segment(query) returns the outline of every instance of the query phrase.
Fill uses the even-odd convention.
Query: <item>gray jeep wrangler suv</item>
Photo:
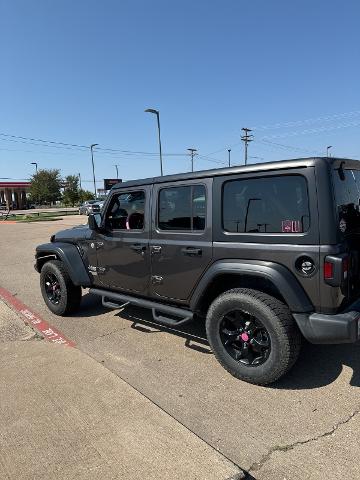
[[[358,340],[360,314],[354,305],[360,294],[360,161],[331,158],[306,158],[293,160],[180,174],[119,183],[111,189],[101,214],[89,216],[89,225],[62,231],[51,237],[51,242],[36,247],[36,268],[40,275],[40,284],[43,297],[50,310],[58,315],[67,315],[79,308],[83,287],[101,297],[105,307],[118,308],[128,303],[152,309],[155,321],[174,327],[205,316],[208,341],[216,357],[223,367],[236,377],[255,384],[264,385],[276,381],[291,368],[299,354],[302,337],[313,343],[350,343]]]

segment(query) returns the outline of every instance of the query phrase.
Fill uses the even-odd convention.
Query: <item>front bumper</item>
[[[338,314],[331,315],[315,313],[307,314],[293,314],[294,317],[303,336],[310,342],[316,344],[331,344],[354,343],[360,339],[360,311],[352,310],[347,312]]]

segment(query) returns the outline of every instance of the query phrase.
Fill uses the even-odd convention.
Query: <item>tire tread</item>
[[[207,332],[209,338],[209,333],[211,320],[215,307],[221,302],[230,296],[239,295],[244,295],[260,302],[271,310],[273,314],[277,317],[277,323],[276,327],[281,341],[281,353],[282,361],[272,373],[267,375],[263,380],[241,373],[231,366],[216,349],[212,351],[219,362],[231,375],[247,382],[262,385],[273,383],[288,372],[297,360],[300,351],[302,338],[299,330],[287,306],[279,300],[263,292],[257,290],[245,288],[234,288],[223,293],[213,301],[209,309],[206,322]]]
[[[57,312],[56,309],[50,308],[49,304],[45,298],[44,299],[51,311],[56,314],[61,316],[65,316],[77,311],[80,305],[81,299],[81,287],[74,285],[63,263],[59,260],[51,260],[43,264],[41,274],[45,266],[46,268],[50,264],[56,267],[60,274],[63,278],[65,284],[66,290],[66,303],[64,307],[61,311]]]

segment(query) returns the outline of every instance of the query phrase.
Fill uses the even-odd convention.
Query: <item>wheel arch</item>
[[[88,287],[92,285],[92,282],[89,274],[86,269],[78,249],[76,245],[58,242],[39,245],[36,249],[35,260],[36,258],[35,269],[40,272],[44,264],[49,261],[55,259],[62,261],[74,285],[79,286]]]
[[[250,260],[222,260],[214,263],[206,272],[193,292],[190,302],[190,306],[193,311],[202,312],[206,312],[212,301],[219,295],[227,290],[238,287],[250,288],[264,292],[278,299],[287,305],[292,312],[301,313],[313,311],[313,306],[306,293],[294,275],[285,267],[274,262],[270,262]]]

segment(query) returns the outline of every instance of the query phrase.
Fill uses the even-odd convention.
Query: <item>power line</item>
[[[85,152],[90,148],[84,145],[53,141],[15,135],[0,133],[0,135],[7,138],[0,138],[0,140],[7,142],[12,142],[30,145],[60,149],[73,150],[81,152]],[[157,156],[158,152],[134,151],[109,148],[97,147],[93,149],[100,152],[99,153],[107,155],[114,158],[124,158],[135,155]],[[210,158],[204,155],[199,156],[200,159],[214,163],[223,164],[226,162],[216,159]],[[164,156],[171,157],[187,157],[187,154],[183,153],[163,153]],[[0,150],[17,151],[37,154],[37,152],[32,150],[14,150],[2,148]],[[33,142],[41,142],[40,144]]]
[[[263,130],[269,130],[281,128],[287,128],[295,126],[300,126],[306,124],[319,122],[320,121],[327,122],[339,119],[340,118],[344,118],[356,116],[360,115],[360,110],[348,112],[337,114],[320,116],[320,117],[305,119],[304,120],[290,121],[281,123],[269,124],[271,125],[253,126],[252,128],[258,131]]]
[[[251,129],[258,131],[294,127],[319,122],[328,122],[343,118],[354,117],[360,115],[360,110],[353,111],[329,115],[325,115],[317,117],[294,121],[290,121],[281,123],[276,123],[268,125],[252,126]],[[356,122],[346,124],[342,124],[335,126],[321,127],[317,129],[312,129],[308,131],[300,132],[304,134],[320,133],[328,130],[335,130],[339,128],[345,128],[360,125]],[[270,135],[262,138],[285,138],[288,136],[295,136],[301,134],[299,133],[286,133],[278,137],[277,135]],[[224,152],[229,148],[229,144],[221,148],[211,152],[207,155],[212,155],[217,153]],[[238,142],[230,145],[230,148],[238,146],[242,142]]]
[[[40,139],[15,135],[10,134],[0,133],[1,137],[2,136],[19,139],[23,140],[27,140],[45,143],[55,144],[59,145],[77,147],[85,148],[89,148],[89,147],[85,145],[71,144],[57,141]]]
[[[38,146],[58,148],[79,150],[82,151],[90,150],[90,146],[56,141],[52,140],[47,140],[3,133],[0,133],[0,136],[7,138],[0,138],[0,140],[26,144]],[[159,154],[155,152],[138,151],[126,150],[122,149],[110,148],[97,146],[94,150],[103,152],[128,154],[135,155],[145,155],[156,156]],[[178,156],[183,155],[182,153],[168,153],[167,156]],[[39,143],[32,143],[37,142]]]
[[[211,152],[208,154],[206,155],[211,155],[225,151],[227,151],[228,148],[232,148],[241,144],[243,142],[239,141],[241,142],[237,142],[229,146],[224,147],[215,151]]]
[[[33,150],[16,149],[2,148],[0,146],[0,151],[16,152],[29,153],[35,154],[37,157],[44,156],[62,155],[71,156],[78,155],[78,153],[71,153],[65,152],[67,153],[59,152],[53,152],[55,151],[47,152],[41,152]],[[2,140],[1,137],[0,140]]]
[[[354,127],[360,126],[360,122],[358,120],[357,122],[345,123],[331,126],[315,128],[313,129],[308,129],[300,131],[292,131],[282,134],[267,135],[262,137],[262,140],[271,139],[283,138],[302,135],[306,135],[322,133],[329,131],[345,128]]]
[[[312,155],[315,154],[319,155],[323,155],[325,153],[315,150],[310,150],[305,148],[292,146],[270,141],[268,140],[258,140],[255,142],[268,146],[274,146],[272,147],[278,148],[295,151],[300,152],[304,152]]]
[[[22,143],[20,144],[39,146],[51,148],[63,149],[70,150],[85,151],[84,149],[80,150],[79,148],[71,147],[59,146],[50,144],[48,145],[35,143],[31,141],[27,141],[11,139],[7,138],[0,138],[0,140],[7,142]]]

